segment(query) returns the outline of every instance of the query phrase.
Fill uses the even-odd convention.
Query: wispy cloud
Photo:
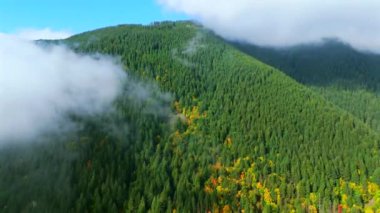
[[[217,33],[229,39],[237,39],[261,45],[278,46],[287,46],[302,43],[314,42],[319,41],[323,38],[338,38],[349,43],[357,49],[368,50],[380,52],[380,2],[375,0],[300,0],[194,0],[190,1],[186,0],[156,0],[167,8],[177,11],[183,12],[197,20]]]
[[[51,39],[64,39],[69,37],[73,35],[71,32],[67,31],[55,31],[49,28],[40,29],[28,28],[24,28],[26,29],[22,29],[15,31],[17,32],[12,33],[13,36],[21,39],[28,40]]]
[[[42,47],[31,41],[22,40],[13,36],[0,35],[0,141],[0,145],[14,141],[22,141],[34,138],[42,134],[53,131],[60,131],[72,125],[67,120],[67,114],[92,115],[104,112],[112,108],[112,103],[122,90],[126,75],[122,68],[109,58],[98,56],[94,58],[89,56],[79,55],[62,46],[54,46]]]

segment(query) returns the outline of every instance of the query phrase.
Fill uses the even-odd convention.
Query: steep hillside
[[[366,123],[379,133],[380,129],[380,110],[379,106],[380,100],[379,92],[380,72],[380,55],[370,53],[360,52],[352,48],[348,45],[336,40],[325,40],[323,43],[311,45],[302,45],[293,47],[278,49],[262,47],[247,44],[235,43],[234,46],[247,53],[281,70],[298,81],[308,86],[321,95],[341,108],[346,110]]]
[[[359,52],[348,45],[337,40],[327,39],[322,42],[314,44],[308,44],[285,48],[271,48],[239,43],[233,44],[239,49],[285,72],[300,82],[309,85],[319,86],[338,85],[350,88],[364,87],[373,91],[378,91],[380,84],[380,56],[372,53]]]
[[[136,212],[172,212],[237,211],[264,211],[268,212],[285,211],[330,211],[346,208],[361,210],[371,201],[369,208],[378,208],[378,199],[373,199],[379,192],[378,181],[380,177],[379,136],[360,120],[329,102],[312,90],[298,83],[281,72],[239,51],[232,46],[201,27],[188,22],[164,22],[147,26],[127,25],[106,28],[81,34],[57,43],[64,43],[81,53],[101,53],[118,57],[132,77],[150,84],[158,84],[162,91],[171,93],[173,97],[171,104],[172,112],[176,119],[145,113],[142,106],[149,104],[149,100],[141,106],[133,104],[133,100],[122,98],[116,103],[118,111],[114,117],[110,115],[84,122],[86,128],[70,143],[79,155],[71,164],[75,168],[68,184],[73,189],[67,194],[71,199],[65,204],[68,209],[80,212],[114,212],[119,211]],[[118,134],[103,126],[116,120],[115,127],[129,125],[128,135]],[[0,203],[6,211],[12,201]]]
[[[213,195],[211,199],[219,205],[230,204],[232,209],[237,209],[239,201],[243,203],[244,195],[235,196],[245,187],[227,182],[234,176],[222,170],[233,165],[240,159],[250,159],[235,172],[241,174],[248,171],[250,164],[255,163],[256,182],[264,184],[272,193],[272,202],[263,201],[271,206],[282,205],[286,203],[309,202],[310,193],[315,192],[328,209],[340,202],[340,195],[334,195],[333,189],[339,185],[339,177],[346,181],[365,182],[378,166],[378,157],[372,154],[377,151],[378,139],[366,126],[348,114],[328,103],[322,98],[276,70],[257,61],[239,52],[218,38],[196,26],[186,23],[166,23],[153,26],[135,27],[127,26],[102,30],[73,37],[70,42],[90,41],[81,44],[78,49],[85,52],[98,52],[114,55],[120,55],[127,69],[143,78],[157,81],[163,89],[175,93],[175,107],[178,113],[184,113],[188,119],[184,126],[177,130],[169,141],[172,147],[160,156],[171,155],[170,175],[174,183],[173,193],[177,208],[192,208],[206,201],[202,196]],[[208,187],[207,183],[218,176],[225,177],[225,183],[222,177],[220,183],[222,188],[213,192],[212,187],[203,195],[199,192]],[[275,189],[282,187],[281,201],[276,202]],[[246,208],[258,208],[258,204],[249,200]],[[363,202],[365,200],[350,198],[350,204]],[[260,194],[260,190],[254,187],[250,190]],[[194,201],[190,202],[185,197],[193,197]],[[295,199],[303,196],[308,200]],[[184,186],[192,186],[184,191]],[[215,165],[222,167],[215,170]]]

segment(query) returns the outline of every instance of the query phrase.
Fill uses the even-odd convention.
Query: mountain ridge
[[[328,100],[357,117],[369,125],[377,132],[380,130],[380,111],[376,109],[380,101],[378,83],[380,79],[380,55],[372,53],[358,51],[351,47],[347,44],[336,40],[328,40],[317,45],[302,45],[293,47],[277,49],[245,44],[233,43],[233,45],[250,55],[259,58],[273,66],[282,70],[288,75],[323,96]]]
[[[172,93],[173,99],[170,105],[172,112],[180,117],[170,129],[166,119],[154,114],[144,114],[141,106],[127,98],[121,97],[116,115],[84,121],[86,127],[70,144],[80,155],[72,164],[73,168],[71,202],[65,207],[72,211],[181,212],[206,211],[260,211],[271,212],[294,211],[332,211],[342,207],[364,211],[365,206],[378,192],[378,184],[372,176],[379,175],[377,169],[380,164],[378,149],[380,138],[378,134],[357,118],[328,101],[322,96],[276,69],[242,52],[208,30],[188,22],[164,22],[146,26],[128,26],[111,27],[81,34],[60,42],[83,54],[98,53],[118,57],[130,76],[146,83],[158,84],[161,91]],[[131,130],[125,135],[118,136],[103,126],[113,122],[113,118],[117,124],[128,124]],[[28,200],[20,208],[32,209]],[[8,203],[0,203],[0,207],[5,208]]]
[[[283,107],[287,104],[291,105],[295,103],[299,103],[297,99],[298,95],[300,98],[306,94],[312,97],[311,99],[315,99],[316,93],[310,92],[308,90],[304,90],[301,85],[296,84],[293,80],[289,79],[282,74],[278,71],[263,64],[248,56],[242,56],[238,51],[232,50],[230,46],[219,46],[214,42],[225,42],[221,38],[215,37],[215,39],[211,39],[206,42],[207,48],[198,50],[203,54],[206,55],[206,51],[215,48],[217,49],[213,51],[219,52],[221,55],[216,54],[212,60],[213,64],[208,65],[211,69],[201,72],[195,69],[202,69],[202,67],[190,67],[190,70],[195,73],[183,76],[188,78],[187,81],[192,81],[193,78],[198,79],[204,79],[205,77],[207,83],[212,82],[217,82],[221,84],[217,84],[211,83],[211,89],[208,93],[206,88],[206,97],[204,97],[204,100],[213,100],[218,99],[223,100],[218,104],[214,105],[214,104],[203,106],[199,106],[199,108],[207,108],[206,112],[210,115],[210,108],[214,108],[215,112],[214,117],[210,123],[205,123],[212,128],[210,129],[221,128],[221,135],[217,136],[218,140],[222,142],[226,140],[229,141],[229,139],[240,145],[231,145],[231,149],[235,148],[235,149],[239,150],[240,156],[243,156],[245,152],[248,155],[252,155],[253,151],[247,152],[251,149],[241,150],[243,149],[235,146],[242,146],[242,141],[249,141],[253,138],[257,137],[256,140],[263,140],[276,141],[276,137],[283,138],[284,131],[281,126],[285,126],[285,124],[278,123],[279,121],[283,122],[286,120],[292,120],[292,117],[283,120],[281,116],[285,116],[288,114],[293,116],[311,107],[317,106],[324,102],[321,97],[316,99],[319,101],[312,102],[304,109],[300,109],[297,113],[293,112],[293,113],[286,112]],[[253,113],[248,111],[241,111],[235,115],[233,108],[235,107],[239,107],[236,97],[229,95],[228,90],[222,89],[221,90],[225,92],[223,94],[215,95],[216,90],[220,89],[219,85],[224,85],[223,87],[229,88],[233,91],[241,91],[236,93],[239,94],[245,94],[249,96],[248,94],[243,92],[240,88],[253,88],[244,82],[245,78],[241,79],[242,76],[250,76],[256,74],[259,76],[254,77],[247,81],[261,86],[259,88],[253,87],[255,88],[252,92],[256,91],[257,95],[256,99],[263,103],[256,103],[254,109],[261,109],[264,111],[255,114],[255,118],[258,119],[261,113],[266,114],[268,117],[264,119],[261,118],[261,121],[264,126],[257,127],[257,132],[253,134],[248,133],[249,129],[252,128],[252,121],[243,121],[238,119],[236,123],[227,124],[230,122],[224,121],[225,124],[220,126],[220,121],[214,122],[212,121],[229,119],[234,120],[233,117],[238,117],[242,114],[248,114]],[[196,89],[203,83],[199,82],[195,83],[187,82],[183,82],[183,80],[178,80],[181,82],[180,85],[185,85],[190,83],[190,88],[195,88],[195,92],[190,90],[191,95],[188,95],[189,91],[180,94],[176,94],[174,91],[176,97],[180,97],[179,103],[183,102],[190,107],[190,110],[194,106],[192,97],[187,98],[183,98],[183,96],[194,96],[197,98],[201,98],[202,94],[202,89]],[[321,122],[320,124],[316,124],[312,125],[307,123],[299,125],[296,129],[290,128],[289,132],[295,133],[298,131],[297,128],[304,129],[304,127],[309,127],[314,128],[317,126],[322,129],[323,134],[334,135],[334,134],[326,132],[329,132],[325,129],[334,129],[334,127],[327,128],[326,123],[323,124],[322,118],[321,121],[316,120],[311,122]],[[356,119],[345,113],[335,109],[334,108],[333,104],[327,104],[335,111],[331,114],[343,114],[344,116],[343,120],[352,120],[354,123],[345,125],[349,125],[344,128],[351,128],[350,125],[354,126],[361,125]],[[203,63],[208,64],[210,59],[203,62],[201,58],[195,55],[191,56],[184,54],[179,53],[181,57],[186,58],[190,63],[192,62],[195,64],[199,63]],[[279,109],[280,117],[270,119],[268,115],[269,115],[265,108],[275,109]],[[219,77],[222,72],[224,74],[223,78],[213,77],[207,76],[203,76],[203,72],[210,72],[210,70],[216,68],[215,75]],[[268,143],[261,148],[264,150],[270,150],[274,147],[278,147],[280,145],[278,143],[270,144]],[[297,119],[293,118],[295,122],[300,122],[303,120],[307,120],[308,115],[307,114],[311,112],[303,112],[304,114]],[[173,23],[164,23],[163,26],[159,26],[159,30],[173,27]],[[307,138],[307,133],[302,131],[298,136],[306,137],[305,139],[300,139],[303,140],[310,141],[312,138]],[[188,41],[189,41],[197,35],[194,31],[193,36],[188,37],[185,42],[181,45],[186,45]],[[247,107],[254,102],[247,100],[247,102],[238,103]],[[269,128],[269,132],[274,132],[268,134],[264,133],[265,125],[266,122]],[[280,89],[275,89],[270,96],[272,88],[266,86],[269,84],[274,84],[273,88],[282,88]],[[173,56],[171,50],[168,51],[171,53],[166,56],[172,60],[176,60]],[[295,95],[291,93],[282,93],[285,91],[292,91],[293,93],[296,91],[303,91]],[[243,128],[245,133],[238,130],[242,128],[241,123],[248,125],[246,128]],[[158,75],[161,79],[166,77],[156,73],[156,76],[152,76],[152,79],[156,79]],[[226,70],[227,66],[231,71],[229,72],[223,72],[217,70]],[[266,94],[272,98],[274,98],[269,101],[267,97],[260,95]],[[223,105],[223,113],[217,108]],[[326,120],[331,120],[330,116],[323,116]],[[318,135],[319,140],[330,140],[332,139],[321,139],[322,136]],[[269,107],[260,106],[261,104],[265,104],[267,103]],[[223,151],[223,155],[227,156],[230,154]],[[311,110],[315,113],[315,111],[322,111],[319,109],[315,108],[315,110]],[[251,80],[257,78],[262,80],[255,81]],[[176,61],[183,66],[182,61]],[[288,97],[284,99],[279,99],[279,97]],[[298,140],[300,140],[297,136],[292,136]],[[261,71],[254,72],[255,68]],[[236,75],[237,71],[238,69],[240,74]],[[301,101],[304,103],[308,103],[308,101]],[[348,138],[342,140],[353,140]],[[211,44],[215,44],[217,46],[211,46]],[[291,101],[287,100],[285,99],[294,99]],[[239,140],[237,135],[241,135]],[[295,147],[292,148],[299,151],[299,148],[295,149]],[[294,126],[294,123],[288,127]],[[228,79],[227,83],[224,79]],[[162,84],[165,88],[166,84]],[[208,96],[211,92],[212,96]],[[256,97],[251,95],[253,99]],[[342,147],[338,150],[342,151]],[[227,51],[227,54],[222,53]],[[235,64],[230,62],[235,61]],[[259,69],[253,67],[260,67]],[[143,71],[140,75],[145,73]],[[290,89],[289,88],[295,87],[296,88]],[[365,130],[370,132],[372,130]],[[189,28],[186,25],[185,28]],[[284,82],[288,82],[285,85]],[[280,105],[276,105],[277,102]],[[335,147],[330,149],[336,149]],[[207,54],[212,54],[208,52]],[[200,115],[202,112],[200,110]],[[235,127],[240,127],[238,129]],[[361,139],[358,138],[360,142]],[[244,75],[241,73],[244,72]],[[168,24],[169,26],[165,25]],[[234,55],[237,54],[238,56]],[[240,65],[245,64],[242,66]],[[266,89],[262,88],[265,87]],[[263,131],[262,133],[259,132]],[[256,147],[259,148],[260,146]]]

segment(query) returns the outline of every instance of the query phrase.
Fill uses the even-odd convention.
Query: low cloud
[[[28,40],[36,40],[43,39],[47,40],[49,39],[53,40],[54,39],[65,39],[73,35],[72,34],[72,33],[68,31],[55,31],[49,28],[40,29],[26,28],[28,29],[23,29],[19,30],[14,33],[13,32],[13,36],[17,37],[21,39]]]
[[[96,58],[77,54],[62,46],[48,46],[42,47],[31,41],[21,40],[12,36],[0,35],[0,140],[1,144],[32,139],[46,133],[63,130],[68,127],[67,114],[94,115],[110,110],[113,102],[118,96],[122,90],[127,77],[123,69],[110,58],[98,56]]]
[[[349,43],[354,47],[361,50],[367,50],[376,52],[380,52],[380,2],[373,0],[323,0],[319,1],[313,0],[226,0],[156,0],[169,9],[185,13],[212,30],[228,39],[240,40],[260,45],[281,47],[294,45],[302,43],[317,42],[324,38],[337,38]]]

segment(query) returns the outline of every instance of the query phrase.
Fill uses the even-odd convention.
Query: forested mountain
[[[302,85],[277,69],[261,62],[205,29],[190,22],[163,22],[150,25],[124,25],[97,30],[77,35],[66,40],[52,42],[67,45],[79,53],[88,54],[98,53],[119,57],[129,76],[152,86],[158,97],[138,102],[129,96],[128,84],[123,94],[115,103],[116,112],[92,118],[73,118],[85,128],[64,137],[50,136],[37,144],[41,147],[31,149],[11,146],[1,150],[0,161],[0,205],[2,212],[55,212],[59,211],[90,212],[265,212],[324,212],[350,210],[358,212],[371,209],[380,209],[380,177],[379,134],[358,117],[329,101],[315,89]],[[266,63],[283,68],[278,64],[257,56]],[[160,93],[170,93],[173,99],[162,98]],[[171,108],[170,112],[160,113],[160,107]],[[275,53],[273,59],[283,60]],[[303,83],[302,78],[294,77]]]
[[[372,53],[359,51],[354,49],[347,44],[335,39],[327,39],[320,43],[300,45],[299,46],[284,48],[272,48],[240,43],[233,43],[234,46],[266,63],[283,71],[288,75],[300,82],[308,86],[327,99],[342,108],[350,112],[379,132],[380,130],[380,64],[380,55]]]
[[[325,39],[319,43],[311,44],[307,44],[284,48],[277,48],[263,47],[242,43],[233,43],[236,47],[266,63],[276,67],[283,71],[300,82],[305,84],[317,86],[327,86],[333,84],[337,84],[351,88],[356,87],[362,87],[377,91],[380,85],[380,55],[367,52],[361,52],[338,40],[334,39]]]

